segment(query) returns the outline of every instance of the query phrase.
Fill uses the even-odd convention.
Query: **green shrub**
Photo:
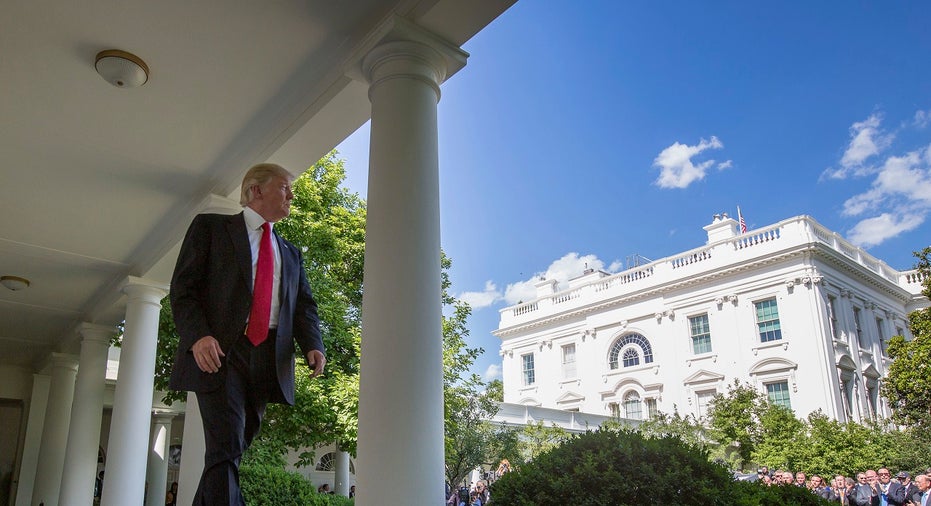
[[[240,484],[247,506],[347,506],[352,505],[354,501],[345,497],[331,494],[318,494],[314,485],[299,473],[287,471],[278,466],[266,465],[243,465],[240,469]]]
[[[765,487],[759,484],[733,481],[731,472],[722,465],[709,461],[707,450],[687,444],[672,436],[651,438],[626,430],[599,430],[577,436],[502,477],[491,486],[492,503],[496,506],[621,506],[662,505],[731,506],[810,505],[827,504],[806,490],[793,487]]]
[[[837,504],[829,502],[815,495],[806,488],[794,486],[766,486],[758,482],[736,482],[732,485],[734,506],[815,506]]]

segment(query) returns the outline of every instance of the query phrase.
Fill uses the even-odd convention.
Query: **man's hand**
[[[308,364],[313,370],[311,377],[315,377],[319,375],[323,372],[326,361],[325,355],[318,350],[312,350],[307,353]]]
[[[212,336],[204,336],[194,343],[191,349],[197,364],[201,371],[208,373],[214,373],[218,372],[221,366],[220,357],[226,357],[221,349],[217,340]]]

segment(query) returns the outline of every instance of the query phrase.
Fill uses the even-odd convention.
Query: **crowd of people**
[[[512,471],[513,469],[508,459],[502,459],[497,468],[493,471],[486,473],[483,479],[473,483],[468,487],[462,486],[457,489],[450,486],[448,482],[446,488],[446,506],[484,506],[489,504],[491,500],[489,486],[506,473]]]
[[[792,486],[805,487],[824,499],[844,505],[853,506],[931,506],[931,467],[925,473],[919,474],[912,479],[910,473],[901,470],[894,477],[888,468],[858,472],[855,478],[841,475],[823,477],[819,475],[807,476],[803,471],[794,474],[790,471],[777,470],[772,472],[766,467],[757,470],[757,478],[766,486]]]

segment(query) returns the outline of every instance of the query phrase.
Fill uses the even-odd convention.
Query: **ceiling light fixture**
[[[12,291],[18,291],[26,288],[30,286],[30,281],[24,278],[15,276],[0,276],[0,282],[3,286]]]
[[[100,51],[96,56],[95,67],[98,73],[109,83],[120,88],[132,88],[140,86],[147,82],[149,69],[145,62],[140,58],[130,53],[114,49]]]

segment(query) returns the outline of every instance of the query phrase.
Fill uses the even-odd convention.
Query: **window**
[[[623,367],[629,367],[638,365],[640,361],[639,355],[634,348],[629,348],[624,351],[623,357]]]
[[[852,389],[853,385],[851,380],[842,380],[840,383],[840,387],[841,391],[844,410],[848,418],[852,415]]]
[[[329,452],[321,457],[320,461],[315,468],[316,471],[323,471],[334,472],[336,464],[336,452]],[[350,459],[350,473],[355,474],[354,462]]]
[[[707,314],[689,317],[690,334],[692,339],[693,354],[697,354],[708,353],[712,351],[711,344],[710,328]]]
[[[697,416],[700,418],[705,416],[708,412],[708,408],[710,403],[716,394],[716,390],[710,390],[706,391],[697,392]]]
[[[647,410],[647,414],[648,418],[652,419],[656,417],[658,413],[657,402],[656,398],[647,398],[645,402]]]
[[[609,404],[610,413],[612,417],[616,418],[620,418],[620,407],[618,403],[614,402],[613,402]]]
[[[624,397],[623,405],[624,405],[625,418],[629,419],[640,420],[642,419],[642,410],[639,393],[635,392],[628,392]]]
[[[773,298],[755,303],[757,323],[761,342],[768,342],[782,339],[781,330],[776,299]]]
[[[648,340],[643,336],[639,334],[629,334],[618,340],[613,345],[609,353],[609,369],[618,369],[620,362],[626,367],[632,365],[636,365],[640,363],[640,353],[636,352],[638,347],[643,354],[643,363],[649,363],[653,362],[652,348]],[[621,355],[622,349],[625,352]],[[627,363],[630,358],[630,365]],[[622,363],[619,359],[623,359]],[[632,354],[629,352],[633,350]]]
[[[884,320],[881,318],[876,318],[877,334],[879,340],[881,353],[884,355],[886,354],[886,346],[887,344],[883,328],[884,328]]]
[[[875,384],[868,384],[867,389],[867,399],[868,407],[871,418],[875,420],[877,417],[877,400],[878,402],[877,388]]]
[[[576,347],[574,343],[562,346],[562,372],[563,378],[577,378],[576,357]]]
[[[896,335],[901,336],[905,336],[903,328],[899,327],[896,327]]]
[[[867,349],[869,348],[869,344],[867,340],[865,334],[862,330],[861,323],[861,312],[860,308],[853,307],[853,311],[855,330],[860,348]]]
[[[839,339],[838,322],[836,310],[836,298],[832,296],[828,296],[828,305],[829,315],[831,326],[832,338]]]
[[[771,403],[791,409],[791,404],[789,394],[789,390],[787,381],[781,381],[783,382],[767,383],[766,387],[768,398]]]
[[[522,364],[523,382],[525,386],[529,385],[533,385],[535,383],[534,360],[534,354],[528,354],[522,355]]]

